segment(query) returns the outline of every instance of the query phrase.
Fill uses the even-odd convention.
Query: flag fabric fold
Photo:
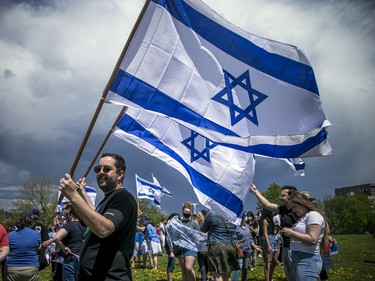
[[[156,207],[161,208],[161,198],[164,194],[168,194],[169,196],[173,196],[172,195],[168,190],[161,186],[157,180],[153,175],[153,179],[154,181],[153,183],[148,181],[141,178],[136,174],[135,176],[137,191],[137,198],[140,199],[144,199],[151,200]]]
[[[297,176],[305,176],[305,164],[302,159],[298,158],[289,158],[285,159],[280,159],[282,160],[291,167],[291,169],[295,171],[294,175]]]
[[[169,190],[162,186],[161,186],[159,182],[153,174],[152,175],[154,184],[160,187],[161,190],[164,195],[172,196],[172,194]]]
[[[276,158],[296,158],[331,154],[332,150],[327,139],[327,127],[331,125],[324,115],[314,72],[307,58],[301,50],[294,46],[263,38],[244,31],[224,19],[199,0],[152,0],[148,6],[111,85],[106,100],[107,102],[145,109],[171,118],[216,143],[225,144],[235,149]]]
[[[215,211],[234,222],[239,222],[242,215],[243,201],[248,191],[248,187],[252,181],[255,167],[255,162],[253,154],[233,149],[217,144],[176,122],[163,116],[147,111],[133,108],[129,108],[118,124],[114,131],[114,135],[132,144],[151,155],[158,158],[179,171],[189,180],[200,203],[206,207]]]
[[[276,159],[281,160],[285,163],[295,172],[294,175],[295,176],[305,176],[305,165],[304,161],[300,158],[278,158],[268,157],[261,155],[254,154],[257,156],[264,158]]]
[[[174,218],[166,225],[166,232],[168,236],[170,242],[172,242],[172,246],[178,246],[182,248],[200,252],[208,252],[207,234],[196,230],[184,225],[179,221]]]

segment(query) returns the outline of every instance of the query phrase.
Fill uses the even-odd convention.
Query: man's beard
[[[105,194],[112,191],[116,189],[117,185],[117,179],[114,179],[106,175],[102,175],[97,177],[97,183],[98,185]]]

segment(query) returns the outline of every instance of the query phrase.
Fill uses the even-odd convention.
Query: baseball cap
[[[37,218],[40,216],[40,211],[36,208],[35,207],[32,211],[34,215],[35,214]]]
[[[21,215],[21,219],[27,222],[29,222],[33,221],[36,217],[36,215],[31,211],[24,211]]]

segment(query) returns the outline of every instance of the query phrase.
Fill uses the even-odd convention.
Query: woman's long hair
[[[194,218],[198,223],[200,226],[202,225],[205,219],[205,216],[201,211],[197,213],[194,217]]]
[[[263,231],[267,231],[267,229],[263,229],[263,221],[266,220],[269,226],[267,227],[271,228],[272,232],[276,231],[275,230],[275,225],[273,219],[273,212],[265,208],[263,208],[261,214],[260,222],[261,226],[261,230]]]
[[[321,242],[320,246],[322,249],[327,245],[329,244],[328,237],[328,224],[326,219],[321,209],[317,207],[314,203],[312,203],[309,197],[303,193],[299,192],[293,192],[290,196],[289,200],[294,203],[296,203],[305,207],[310,211],[315,211],[321,214],[324,220],[325,225],[324,230],[324,235]]]

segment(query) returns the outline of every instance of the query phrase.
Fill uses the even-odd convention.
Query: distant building
[[[358,194],[363,194],[368,196],[369,197],[375,197],[375,184],[373,183],[367,183],[369,184],[365,184],[352,186],[337,188],[335,190],[335,196],[346,196],[344,197],[352,196]]]

